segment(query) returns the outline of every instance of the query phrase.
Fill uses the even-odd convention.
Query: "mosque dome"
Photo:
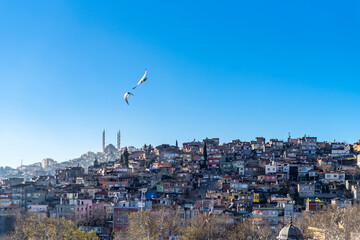
[[[294,226],[290,223],[290,224],[284,227],[280,232],[278,237],[276,238],[279,240],[300,240],[304,239],[302,233],[298,228]]]

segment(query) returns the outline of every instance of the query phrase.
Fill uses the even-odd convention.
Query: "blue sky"
[[[360,84],[359,80],[360,72],[360,6],[358,1],[192,1],[0,1],[0,165],[18,166],[22,158],[26,165],[48,157],[61,161],[77,157],[88,151],[101,151],[101,130],[107,131],[107,143],[116,144],[116,133],[119,128],[122,133],[122,145],[134,145],[170,143],[189,141],[209,137],[220,137],[221,143],[234,139],[250,140],[258,136],[286,139],[289,131],[294,138],[305,135],[318,136],[320,140],[356,142],[360,137]],[[146,67],[148,71],[148,81],[134,91],[128,107],[123,100],[123,94],[137,84]]]

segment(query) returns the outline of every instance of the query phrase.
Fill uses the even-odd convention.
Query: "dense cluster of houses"
[[[285,142],[274,138],[267,141],[261,136],[250,142],[235,140],[221,145],[218,138],[207,139],[183,143],[182,147],[165,144],[156,147],[146,146],[139,149],[110,147],[120,158],[114,161],[99,161],[95,158],[92,165],[86,168],[78,166],[55,170],[55,175],[37,176],[26,182],[23,178],[10,178],[2,180],[0,192],[0,214],[14,214],[21,211],[32,212],[41,216],[74,219],[85,229],[95,230],[102,239],[110,239],[113,231],[126,229],[130,213],[146,209],[152,210],[162,206],[168,207],[175,206],[185,219],[190,219],[199,212],[226,213],[236,221],[247,220],[259,225],[268,224],[278,228],[289,222],[291,217],[301,216],[302,211],[318,211],[330,204],[341,207],[360,202],[360,171],[358,165],[360,161],[360,141],[354,144],[347,144],[339,142],[319,142],[316,137],[305,136],[297,139],[289,138]]]

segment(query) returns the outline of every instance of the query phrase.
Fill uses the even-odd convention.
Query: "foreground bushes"
[[[208,240],[219,239],[234,240],[243,239],[256,240],[275,239],[283,225],[279,225],[277,229],[273,230],[267,225],[253,225],[250,220],[241,223],[233,224],[231,219],[228,215],[204,214],[197,214],[193,219],[185,221],[176,211],[163,210],[155,212],[147,211],[132,213],[129,218],[129,228],[124,232],[119,232],[115,234],[115,239],[120,240],[124,239],[135,240],[141,239],[152,240],[172,239],[191,240]],[[304,234],[305,239],[322,239],[331,240],[354,239],[360,238],[360,205],[355,205],[344,208],[328,207],[316,213],[304,212],[299,216],[293,219],[293,224],[301,230]]]
[[[76,240],[97,240],[99,239],[94,231],[88,232],[81,229],[77,227],[76,223],[72,221],[63,219],[57,220],[59,219],[44,217],[40,217],[36,215],[29,214],[27,215],[18,217],[15,223],[15,231],[7,239],[20,240],[69,240],[67,239]]]
[[[125,239],[130,240],[161,240],[165,239],[198,240],[204,240],[223,239],[232,240],[245,239],[258,240],[273,239],[279,233],[280,227],[274,232],[270,227],[265,225],[259,226],[251,224],[251,221],[246,221],[242,223],[233,224],[232,218],[227,215],[205,214],[197,214],[190,220],[184,220],[182,215],[175,210],[161,209],[156,211],[145,211],[133,213],[129,216],[129,226],[126,231],[115,233],[115,240],[121,240]],[[315,213],[303,212],[301,217],[294,218],[294,225],[302,230],[306,239],[312,239],[315,237],[328,240],[353,239],[360,236],[360,231],[358,227],[360,224],[360,209],[359,205],[342,208],[338,208],[328,207],[321,211]],[[98,238],[94,232],[87,232],[77,227],[76,223],[70,220],[49,218],[41,218],[36,215],[26,215],[18,218],[15,224],[15,230],[12,235],[5,239],[28,240],[97,240]]]
[[[115,240],[124,240],[122,239],[133,240],[143,239],[150,240],[179,239],[188,240],[208,240],[219,239],[223,240],[227,239],[231,240],[246,239],[261,240],[270,239],[274,236],[274,232],[268,226],[264,226],[261,228],[255,227],[249,222],[233,224],[231,219],[228,215],[205,214],[200,214],[196,215],[190,220],[183,220],[181,215],[176,213],[176,211],[161,210],[155,212],[145,211],[132,213],[129,217],[129,227],[127,231],[115,233]]]

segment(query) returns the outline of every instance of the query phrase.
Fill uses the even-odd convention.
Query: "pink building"
[[[107,212],[106,203],[102,202],[98,202],[100,203],[93,203],[93,207],[92,218],[94,221],[105,221],[107,216]]]
[[[89,199],[77,199],[73,200],[69,200],[69,204],[70,206],[74,206],[74,213],[75,219],[81,222],[87,222],[91,221],[92,222],[105,220],[106,216],[106,204],[102,202],[97,203],[97,202],[93,203],[93,200]]]
[[[71,200],[69,201],[69,205],[74,205],[74,209],[75,219],[81,222],[84,221],[89,221],[91,216],[92,208],[92,200],[88,199],[74,199],[76,200]]]
[[[40,205],[32,204],[28,206],[28,211],[31,212],[35,213],[40,217],[44,217],[48,216],[48,205]]]

